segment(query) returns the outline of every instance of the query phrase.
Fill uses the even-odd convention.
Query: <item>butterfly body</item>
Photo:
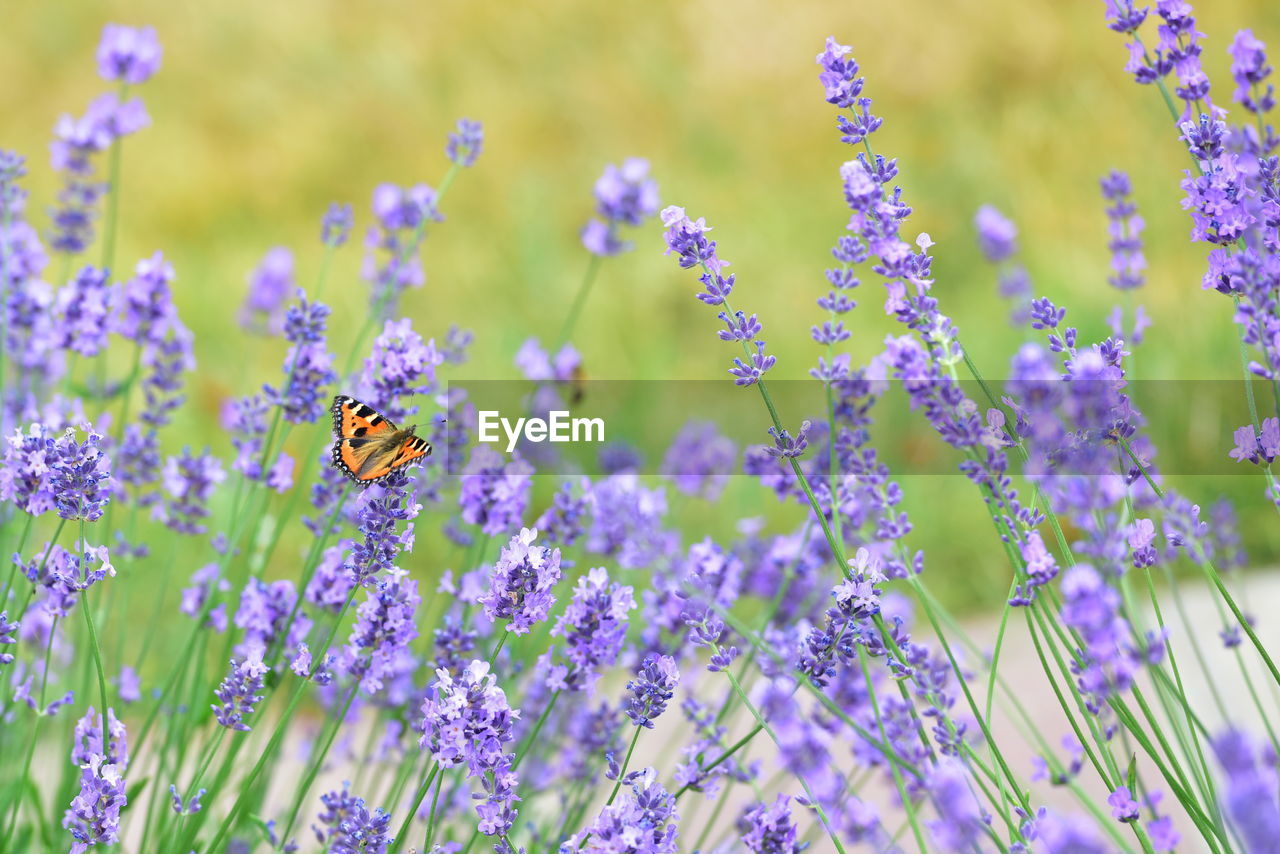
[[[345,395],[335,397],[331,410],[333,417],[333,429],[336,441],[332,451],[333,464],[349,478],[359,484],[367,485],[385,477],[399,468],[431,453],[431,446],[426,440],[416,435],[416,425],[401,429],[370,406]]]

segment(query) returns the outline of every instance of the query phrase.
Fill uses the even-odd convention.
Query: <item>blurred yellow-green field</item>
[[[440,335],[453,323],[476,331],[469,378],[514,378],[513,355],[526,336],[554,337],[587,263],[577,232],[591,212],[591,185],[604,165],[632,155],[649,158],[664,201],[706,217],[739,278],[739,302],[761,315],[780,378],[803,378],[819,353],[808,337],[831,245],[847,217],[836,171],[849,152],[839,141],[812,62],[829,33],[854,46],[884,124],[876,150],[898,158],[907,200],[915,209],[907,231],[928,231],[935,241],[935,290],[985,374],[998,379],[1023,334],[1010,328],[972,234],[974,209],[991,202],[1014,219],[1035,292],[1067,305],[1085,340],[1101,338],[1116,294],[1107,287],[1106,221],[1096,179],[1113,167],[1129,171],[1146,225],[1149,286],[1139,295],[1156,323],[1135,358],[1140,378],[1232,380],[1240,376],[1229,302],[1199,289],[1206,249],[1190,243],[1177,187],[1187,160],[1157,93],[1130,82],[1122,39],[1105,28],[1100,2],[736,2],[338,3],[156,2],[9,3],[3,16],[7,47],[0,55],[1,143],[29,155],[34,221],[58,188],[46,156],[51,130],[61,112],[79,112],[101,88],[92,55],[105,22],[155,26],[166,49],[162,72],[142,89],[154,125],[125,144],[120,260],[122,267],[161,248],[177,268],[179,311],[196,334],[197,370],[187,406],[164,442],[229,448],[218,422],[220,402],[278,378],[284,343],[250,337],[235,324],[249,270],[272,245],[292,247],[303,285],[318,272],[318,220],[330,200],[355,203],[358,235],[369,224],[369,194],[379,181],[436,183],[445,172],[444,137],[461,115],[485,122],[484,156],[451,189],[424,255],[428,285],[407,295],[404,311],[424,334]],[[714,336],[714,320],[692,297],[693,280],[664,257],[657,223],[636,234],[637,252],[607,262],[575,337],[591,378],[701,379],[721,377],[729,356]],[[939,550],[935,584],[962,607],[1002,601],[981,583],[1001,573],[983,512],[960,477],[915,477],[904,482],[920,548]],[[1229,102],[1226,45],[1240,26],[1280,46],[1280,5],[1263,0],[1215,0],[1196,9],[1217,101]],[[367,306],[358,239],[338,254],[327,296],[336,305],[331,340],[345,354]],[[735,515],[784,513],[754,483],[742,482],[725,506],[680,505],[688,538],[728,529]],[[882,315],[880,283],[867,282],[853,320],[855,358],[870,358],[897,324]],[[1202,503],[1227,492],[1268,514],[1258,478],[1185,479],[1179,485]],[[1274,558],[1280,539],[1259,515],[1246,517],[1246,537],[1258,562]],[[1230,448],[1228,434],[1203,439]]]

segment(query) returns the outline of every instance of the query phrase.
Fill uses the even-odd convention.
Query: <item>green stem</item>
[[[592,286],[596,278],[602,262],[602,256],[592,253],[585,274],[576,294],[568,314],[557,338],[556,346],[552,352],[557,352],[568,343],[576,326]]]

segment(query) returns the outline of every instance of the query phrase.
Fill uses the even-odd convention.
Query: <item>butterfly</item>
[[[358,484],[367,485],[383,478],[396,469],[431,453],[431,445],[424,439],[415,435],[416,425],[401,430],[391,421],[366,404],[345,395],[335,396],[331,409],[336,440],[332,452],[333,465]]]

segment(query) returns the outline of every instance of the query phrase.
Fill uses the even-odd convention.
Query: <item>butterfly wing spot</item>
[[[347,396],[340,395],[335,397],[331,410],[333,417],[333,429],[335,437],[340,439],[355,436],[371,436],[396,431],[396,425],[368,405]]]

